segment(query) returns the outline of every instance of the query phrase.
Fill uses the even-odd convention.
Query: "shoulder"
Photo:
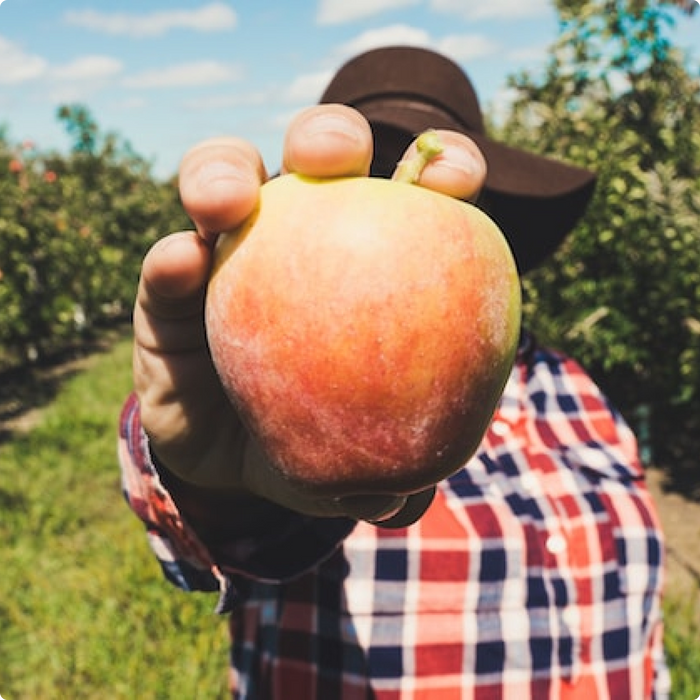
[[[545,394],[565,396],[586,396],[608,406],[608,402],[601,389],[590,375],[578,361],[560,350],[538,344],[532,335],[524,333],[517,356],[512,379],[525,388],[527,393],[536,395]]]

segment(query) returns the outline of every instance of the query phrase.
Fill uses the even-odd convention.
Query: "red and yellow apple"
[[[363,177],[317,180],[286,174],[262,186],[259,207],[238,230],[220,236],[206,300],[206,324],[213,361],[225,390],[273,464],[286,478],[318,495],[409,493],[428,486],[455,472],[476,450],[488,425],[512,365],[519,335],[520,289],[517,271],[506,240],[491,219],[471,205],[411,184]]]

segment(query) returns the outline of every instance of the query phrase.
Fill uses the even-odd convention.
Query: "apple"
[[[278,177],[263,185],[258,208],[241,227],[220,237],[206,297],[205,318],[212,359],[225,390],[274,467],[296,485],[323,496],[384,493],[407,494],[431,485],[459,469],[478,447],[504,387],[515,357],[520,325],[520,283],[508,244],[495,223],[475,206],[408,183],[363,177],[316,180],[292,174]]]

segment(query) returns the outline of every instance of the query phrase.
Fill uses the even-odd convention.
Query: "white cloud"
[[[162,35],[173,29],[183,28],[203,32],[215,32],[234,28],[237,23],[237,16],[233,8],[223,2],[214,2],[193,10],[170,10],[153,12],[146,14],[106,13],[93,10],[79,10],[67,11],[64,16],[64,21],[69,24],[91,30],[116,35],[126,35],[134,37],[150,37]]]
[[[111,102],[111,109],[122,112],[128,112],[141,109],[148,106],[148,101],[145,97],[139,96],[129,96],[122,99]]]
[[[430,0],[431,9],[470,20],[499,18],[500,19],[509,19],[547,15],[551,13],[551,3],[547,0]]]
[[[54,104],[85,103],[94,93],[96,88],[84,84],[74,83],[52,83],[46,89],[45,96],[49,103]]]
[[[69,63],[57,66],[50,69],[50,77],[60,80],[67,81],[94,81],[112,77],[120,73],[123,67],[120,61],[111,57],[98,55],[88,55],[76,59]]]
[[[432,43],[429,34],[424,30],[401,24],[395,24],[383,28],[368,30],[362,33],[352,40],[341,45],[336,53],[341,57],[350,57],[368,50],[384,46],[397,45],[407,45],[428,47]]]
[[[331,70],[299,76],[288,85],[283,94],[284,101],[291,103],[309,105],[317,102],[323,91],[330,81],[335,71]]]
[[[235,81],[241,78],[242,72],[238,66],[214,61],[198,61],[170,66],[166,68],[148,70],[129,77],[124,80],[124,86],[130,88],[143,89],[203,86]]]
[[[377,15],[385,11],[404,8],[418,4],[422,0],[320,0],[316,21],[319,24],[323,25],[344,23]]]
[[[48,67],[47,62],[39,56],[25,52],[20,46],[0,36],[0,84],[17,84],[43,77]]]
[[[511,108],[514,101],[518,95],[517,91],[507,87],[503,87],[495,92],[490,101],[488,107],[488,112],[490,120],[497,125],[503,124],[505,120],[510,114]]]
[[[298,110],[288,110],[290,111],[281,112],[271,116],[270,121],[271,126],[281,131],[285,130],[298,113]]]
[[[467,34],[463,35],[453,35],[445,37],[437,42],[435,47],[437,51],[446,55],[458,62],[464,62],[481,58],[493,55],[502,50],[502,47],[497,43],[482,35],[474,34]]]
[[[184,103],[187,108],[193,111],[211,111],[223,109],[244,108],[277,105],[299,105],[305,107],[317,102],[322,92],[333,76],[335,70],[326,70],[319,72],[299,75],[282,87],[278,85],[272,86],[256,91],[243,92],[239,91],[232,91],[227,94],[204,95],[200,97],[190,98]]]
[[[533,64],[541,62],[547,58],[549,50],[548,45],[543,43],[543,44],[519,48],[509,52],[508,56],[512,61],[522,65],[527,64]]]
[[[270,92],[265,90],[257,92],[241,93],[237,91],[233,91],[227,94],[220,94],[204,96],[186,100],[183,105],[191,111],[200,112],[224,110],[236,108],[253,107],[268,104],[272,99],[278,95],[278,91]]]

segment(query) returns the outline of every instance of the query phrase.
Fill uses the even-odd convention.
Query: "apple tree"
[[[500,128],[503,136],[511,142],[588,167],[598,172],[597,190],[586,217],[551,260],[524,280],[526,320],[543,342],[561,347],[586,365],[614,401],[639,430],[647,457],[673,465],[677,477],[685,463],[692,464],[700,432],[700,161],[700,80],[689,68],[689,60],[672,45],[667,36],[670,22],[694,20],[683,16],[671,3],[656,3],[645,0],[557,0],[560,32],[542,76],[523,73],[510,79],[516,96],[510,114]]]
[[[98,328],[130,313],[141,261],[146,250],[160,235],[185,225],[173,182],[161,183],[152,176],[150,166],[114,134],[102,134],[86,108],[75,106],[61,108],[58,113],[74,143],[69,153],[43,152],[33,143],[13,144],[5,134],[0,132],[0,309],[0,366],[39,359],[52,352],[79,343]]]

